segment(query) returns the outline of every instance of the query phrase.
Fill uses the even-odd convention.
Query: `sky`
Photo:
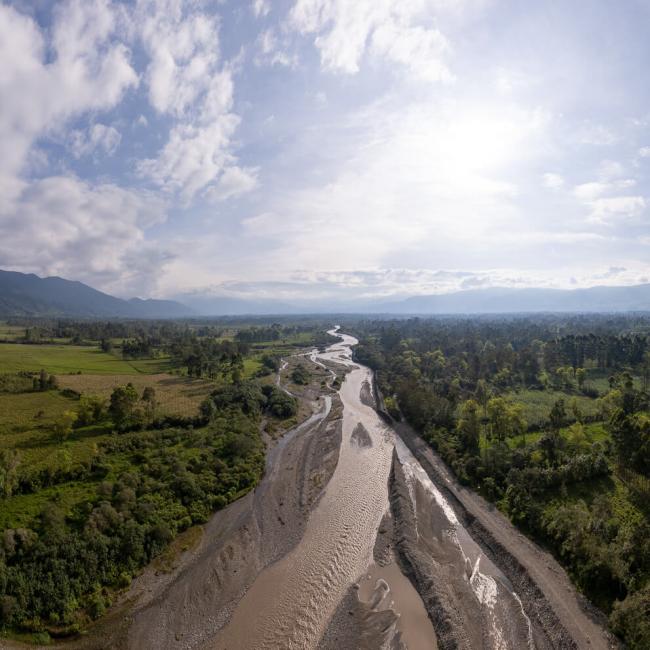
[[[144,0],[129,2],[101,0],[0,2],[0,268],[76,279],[118,296],[190,298],[204,295],[267,300],[350,303],[493,286],[578,287],[643,283],[650,280],[650,1],[480,0]]]

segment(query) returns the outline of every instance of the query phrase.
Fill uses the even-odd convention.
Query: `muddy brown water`
[[[376,604],[378,609],[391,608],[398,614],[396,626],[403,644],[410,650],[436,648],[436,637],[423,603],[414,587],[395,563],[380,567],[373,562],[373,549],[382,519],[389,509],[388,484],[393,453],[395,448],[406,477],[417,518],[418,537],[433,559],[471,587],[475,606],[481,613],[483,647],[498,649],[532,647],[529,622],[518,598],[503,575],[484,555],[459,522],[452,509],[407,448],[371,407],[364,404],[361,397],[364,382],[372,384],[370,370],[351,361],[351,348],[359,342],[353,337],[339,333],[341,340],[322,353],[313,352],[311,359],[318,363],[341,364],[350,369],[339,391],[343,407],[343,432],[338,465],[319,503],[311,514],[301,541],[291,552],[261,572],[237,606],[229,622],[206,647],[222,650],[316,648],[337,607],[353,584],[357,584],[359,597],[364,602],[382,592]]]

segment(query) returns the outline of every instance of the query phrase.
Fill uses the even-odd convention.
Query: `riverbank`
[[[293,363],[306,364],[314,382],[299,389],[303,406],[308,405],[312,415],[277,441],[270,439],[264,478],[256,490],[213,516],[196,548],[185,552],[169,574],[158,575],[150,569],[135,581],[130,597],[84,638],[67,646],[84,650],[177,648],[182,649],[311,648],[321,650],[373,649],[482,648],[595,648],[599,650],[615,647],[598,620],[593,619],[561,569],[479,496],[459,485],[428,445],[404,424],[390,425],[391,419],[381,412],[370,370],[350,360],[355,339],[342,335],[342,341],[321,352],[292,358],[281,373],[284,388]]]

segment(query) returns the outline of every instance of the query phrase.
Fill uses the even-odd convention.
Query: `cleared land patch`
[[[199,406],[215,387],[214,382],[167,374],[139,375],[120,374],[112,375],[81,375],[59,375],[57,379],[61,388],[69,388],[81,394],[92,395],[109,398],[114,388],[131,382],[140,394],[147,387],[153,387],[156,392],[156,398],[161,413],[188,416],[197,415]]]
[[[43,369],[52,374],[62,374],[80,372],[85,372],[95,374],[137,374],[146,370],[140,370],[132,362],[120,359],[110,354],[88,346],[12,344],[0,344],[0,373],[9,373],[22,371],[37,372]]]

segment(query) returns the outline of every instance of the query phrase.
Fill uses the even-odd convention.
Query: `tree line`
[[[650,363],[650,321],[647,317],[573,316],[545,316],[477,319],[445,318],[361,322],[353,328],[361,341],[355,357],[375,370],[389,412],[396,418],[405,418],[440,454],[463,483],[473,486],[507,513],[513,521],[555,552],[581,589],[610,615],[611,626],[633,648],[650,648],[650,526],[649,521],[650,433],[648,370]],[[555,394],[541,426],[528,426],[517,392]],[[588,396],[597,406],[597,416],[585,417],[577,405],[574,395]],[[589,377],[607,376],[606,388],[597,389]],[[594,435],[594,420],[602,435]]]

